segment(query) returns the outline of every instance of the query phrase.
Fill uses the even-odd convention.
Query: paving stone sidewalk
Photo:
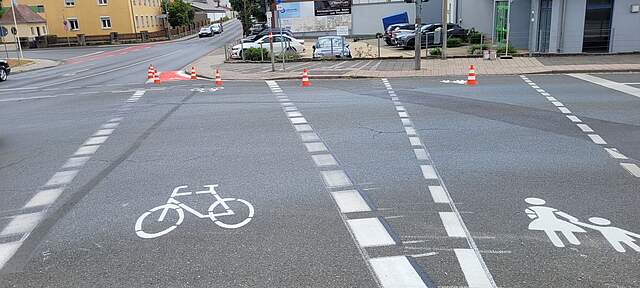
[[[624,71],[640,71],[640,54],[595,56],[518,57],[511,59],[501,59],[490,61],[479,58],[457,58],[444,60],[436,59],[423,59],[421,64],[422,70],[414,70],[414,59],[380,59],[333,61],[311,61],[286,63],[286,72],[282,72],[282,63],[275,63],[276,72],[271,72],[271,63],[224,63],[223,50],[217,50],[193,63],[200,77],[213,78],[217,66],[220,70],[224,79],[233,80],[289,79],[300,77],[303,69],[309,69],[310,76],[318,78],[401,77],[424,76],[455,76],[459,77],[467,75],[470,65],[474,65],[478,75],[497,75],[547,73],[611,72]]]

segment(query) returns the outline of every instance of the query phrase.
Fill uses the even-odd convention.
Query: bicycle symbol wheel
[[[218,201],[214,202],[208,209],[209,215],[212,221],[217,225],[223,228],[232,229],[239,228],[249,223],[252,219],[254,215],[254,208],[251,203],[245,200],[236,198],[223,198]],[[233,221],[228,217],[238,214],[230,208],[225,208],[232,206],[237,207],[239,204],[244,205],[248,211],[248,214],[245,219],[237,223],[228,223],[227,221]],[[212,212],[220,205],[229,213],[216,213]],[[219,218],[226,217],[229,219],[224,222]]]
[[[142,214],[137,220],[135,226],[135,230],[137,235],[142,238],[149,239],[159,237],[164,235],[172,231],[178,227],[184,219],[184,212],[182,208],[175,204],[168,203],[163,205],[155,207]],[[176,211],[178,215],[177,220],[175,224],[165,229],[158,232],[152,233],[148,233],[142,230],[142,226],[143,222],[147,216],[151,215],[154,212],[160,210],[164,210],[172,209]],[[161,222],[161,218],[156,221]]]

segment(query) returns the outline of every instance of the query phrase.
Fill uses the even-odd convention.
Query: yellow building
[[[19,5],[15,7],[15,14],[13,11],[10,6],[0,10],[0,26],[6,27],[4,29],[10,30],[15,27],[14,23],[17,23],[18,37],[30,39],[39,36],[47,35],[47,27],[46,20],[34,12],[36,11],[27,5]],[[10,34],[5,41],[10,42],[15,41],[15,36]],[[14,15],[15,15],[15,21],[14,22]]]
[[[17,0],[18,4],[28,5],[47,21],[48,33],[62,37],[80,34],[89,35],[107,35],[112,32],[125,33],[137,33],[142,31],[155,32],[163,29],[163,24],[161,4],[161,0]],[[10,7],[10,0],[1,0],[4,7]]]

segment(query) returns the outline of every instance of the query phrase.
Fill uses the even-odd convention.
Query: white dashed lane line
[[[75,151],[66,161],[61,167],[23,207],[25,209],[40,209],[39,211],[16,215],[12,217],[8,223],[0,232],[0,237],[15,237],[15,235],[20,235],[20,240],[6,243],[1,243],[3,239],[0,239],[0,270],[6,265],[29,235],[46,215],[47,211],[79,173],[82,168],[108,139],[115,129],[123,119],[124,114],[120,112],[104,124]],[[128,106],[136,102],[145,94],[144,90],[138,90],[130,98],[126,100]]]
[[[548,101],[555,106],[564,114],[570,114],[565,116],[582,132],[586,134],[587,136],[594,144],[602,146],[609,145],[603,137],[596,133],[592,127],[582,121],[579,117],[572,115],[573,113],[554,97],[553,97],[547,92],[541,93]],[[570,76],[580,79],[632,95],[640,97],[640,89],[627,86],[623,84],[593,76],[584,74],[570,74]],[[620,162],[620,166],[630,174],[633,176],[640,178],[640,168],[637,164],[624,162]],[[613,159],[618,160],[629,160],[626,156],[613,147],[603,147],[604,151]],[[527,77],[520,74],[520,78],[533,87],[536,84]]]

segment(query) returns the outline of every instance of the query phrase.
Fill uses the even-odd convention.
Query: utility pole
[[[424,0],[415,0],[416,6],[415,29],[414,45],[415,51],[415,65],[414,70],[421,70],[421,27],[422,22],[421,18],[422,2]]]
[[[22,49],[19,36],[17,22],[16,18],[15,9],[17,9],[17,4],[16,0],[11,0],[11,6],[13,17],[14,22],[14,26],[16,30],[16,35],[15,33],[14,38],[16,39],[18,50],[19,48],[19,63],[21,59],[24,58]]]
[[[448,28],[448,0],[442,0],[442,38],[441,40],[442,44],[441,55],[443,60],[447,60],[447,52]]]
[[[507,17],[507,31],[506,36],[505,55],[503,56],[508,57],[509,49],[509,43],[510,31],[511,5],[512,0],[508,0]]]

